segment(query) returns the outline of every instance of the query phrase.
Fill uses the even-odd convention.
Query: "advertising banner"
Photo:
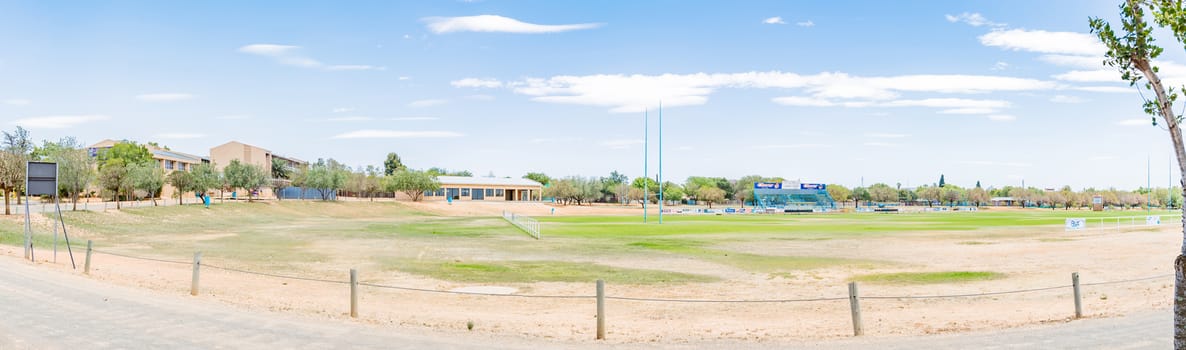
[[[1065,229],[1069,231],[1076,230],[1081,230],[1085,229],[1086,225],[1086,218],[1067,218],[1065,224]]]

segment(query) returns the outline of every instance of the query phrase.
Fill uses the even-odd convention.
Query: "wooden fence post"
[[[358,285],[357,274],[357,270],[353,267],[350,271],[350,317],[354,318],[358,318],[358,308],[357,289]]]
[[[596,326],[596,340],[605,340],[605,312],[604,308],[605,304],[604,299],[605,294],[604,289],[605,284],[604,281],[600,279],[596,281],[596,301],[597,307]]]
[[[853,325],[854,336],[859,336],[863,335],[863,327],[859,302],[859,296],[858,287],[856,282],[850,282],[848,286],[849,288],[849,296],[851,309],[851,313]]]
[[[1082,317],[1082,313],[1081,292],[1080,288],[1079,275],[1077,271],[1072,274],[1072,279],[1074,299],[1075,313],[1075,318],[1077,319]]]
[[[192,276],[191,287],[191,296],[198,296],[199,286],[200,267],[201,261],[201,251],[194,253]]]
[[[89,275],[91,267],[91,259],[93,248],[93,244],[92,240],[87,240],[87,247],[84,268],[84,274]]]

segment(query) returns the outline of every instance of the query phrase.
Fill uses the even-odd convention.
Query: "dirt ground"
[[[963,284],[903,285],[861,284],[862,297],[968,294],[1070,285],[1072,272],[1080,272],[1083,284],[1170,274],[1181,236],[1178,226],[1167,223],[1156,230],[1092,231],[1062,234],[1061,228],[1004,229],[1000,232],[931,232],[887,237],[755,245],[742,242],[732,248],[754,253],[818,255],[822,252],[899,262],[876,272],[917,271],[921,267],[940,270],[988,270],[1005,273],[1009,278]],[[852,332],[846,282],[856,271],[843,268],[828,268],[774,276],[693,261],[639,259],[605,264],[645,268],[649,265],[687,263],[682,268],[728,277],[724,282],[690,284],[685,287],[657,286],[606,286],[610,297],[741,300],[838,298],[842,300],[769,303],[721,302],[689,303],[619,300],[607,300],[608,341],[684,343],[713,339],[736,339],[765,342],[849,337]],[[360,322],[427,329],[465,329],[467,321],[474,321],[474,331],[591,342],[595,331],[595,300],[590,298],[569,299],[445,294],[362,286],[360,290]],[[1074,314],[1071,288],[978,297],[925,299],[863,299],[861,303],[865,333],[872,336],[898,336],[1006,328],[1038,323],[1067,322]],[[286,279],[214,269],[223,262],[210,260],[202,270],[200,298],[211,298],[248,308],[300,312],[348,322],[349,290],[348,284]],[[192,265],[132,259],[97,253],[93,257],[92,278],[116,284],[136,286],[165,293],[189,294]],[[1108,317],[1136,311],[1165,308],[1171,305],[1172,277],[1153,280],[1083,287],[1084,317]],[[436,290],[484,286],[441,281],[410,274],[392,273],[343,259],[311,264],[322,274],[300,276],[346,282],[350,268],[359,267],[362,282]],[[451,215],[496,215],[505,209],[528,215],[550,215],[551,206],[537,203],[489,204],[414,203],[420,209]],[[508,285],[520,295],[591,296],[596,288],[590,283],[537,283]],[[556,215],[603,215],[638,212],[638,207],[558,206]],[[63,249],[54,265],[51,254],[42,248],[37,256],[43,267],[69,271],[69,261]],[[1059,232],[1059,239],[1036,239],[1031,230]],[[3,246],[0,255],[21,256],[20,247]],[[74,250],[79,267],[72,273],[82,273],[84,251]]]

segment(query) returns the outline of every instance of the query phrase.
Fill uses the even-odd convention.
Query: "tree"
[[[979,186],[968,191],[968,199],[978,207],[988,202],[989,198],[987,191]]]
[[[151,200],[154,206],[157,206],[156,196],[160,191],[165,181],[164,170],[153,163],[143,163],[141,164],[135,164],[129,167],[128,172],[132,189],[137,190],[144,191]]]
[[[884,183],[878,183],[869,187],[868,191],[873,201],[882,203],[891,202],[896,202],[899,198],[896,190]]]
[[[685,193],[683,187],[671,181],[664,182],[663,191],[663,196],[665,201],[672,201],[678,204],[683,198]]]
[[[719,203],[725,199],[725,191],[714,186],[701,186],[697,191],[697,200],[699,201],[706,202],[711,210],[713,202]]]
[[[190,171],[193,177],[193,181],[190,188],[193,192],[205,195],[210,189],[219,188],[222,182],[222,175],[213,164],[204,163],[193,166]]]
[[[943,188],[941,187],[945,187],[946,183],[945,182],[945,178],[943,174],[942,173],[938,183],[938,187]]]
[[[270,174],[270,178],[277,179],[289,179],[293,170],[289,165],[288,162],[282,159],[273,157],[270,165],[271,169]]]
[[[255,195],[261,187],[269,183],[268,178],[268,174],[262,167],[252,164],[245,164],[236,159],[230,162],[224,169],[224,175],[225,183],[232,189],[236,188],[247,190],[249,202],[253,201]]]
[[[1152,14],[1155,22],[1159,27],[1170,29],[1179,43],[1186,42],[1186,3],[1174,0],[1153,0],[1147,1],[1127,0],[1120,5],[1122,32],[1118,35],[1107,21],[1095,17],[1089,18],[1089,26],[1107,48],[1103,64],[1118,69],[1122,78],[1135,87],[1143,79],[1147,80],[1143,87],[1153,92],[1154,100],[1144,100],[1143,111],[1152,116],[1151,120],[1155,126],[1160,117],[1169,133],[1178,162],[1181,176],[1180,181],[1186,190],[1186,147],[1183,143],[1181,127],[1183,116],[1174,113],[1173,105],[1181,91],[1174,88],[1165,88],[1158,74],[1159,69],[1152,63],[1164,50],[1154,43],[1153,28],[1145,19],[1146,6]],[[1174,319],[1174,339],[1175,349],[1186,349],[1186,206],[1183,206],[1183,244],[1175,260]]]
[[[866,188],[862,187],[857,187],[852,190],[852,197],[854,200],[854,207],[859,207],[860,201],[864,200],[866,202],[872,199],[871,193]]]
[[[10,215],[10,199],[22,190],[25,180],[25,173],[26,163],[32,156],[33,145],[28,135],[28,131],[18,125],[13,133],[3,132],[3,142],[0,151],[0,188],[3,192],[5,200],[5,215]],[[20,204],[20,196],[16,204]]]
[[[165,178],[167,182],[176,189],[176,193],[179,201],[179,205],[183,204],[183,197],[187,191],[192,190],[194,182],[194,177],[191,172],[183,171],[174,171]]]
[[[562,204],[566,205],[577,192],[578,191],[577,187],[571,179],[560,179],[552,181],[548,187],[544,189],[544,193]]]
[[[56,162],[58,166],[58,181],[60,191],[66,193],[73,205],[72,210],[76,211],[80,194],[87,190],[88,185],[95,179],[95,160],[89,156],[86,150],[82,149],[82,145],[72,137],[66,137],[55,143],[45,142],[39,153],[48,161]]]
[[[833,200],[841,202],[842,204],[850,200],[852,195],[852,191],[846,187],[838,184],[826,184],[826,190],[833,199]]]
[[[412,170],[403,170],[397,172],[393,175],[385,178],[384,187],[385,191],[396,192],[396,191],[403,192],[414,201],[420,201],[426,191],[434,191],[440,188],[440,184],[435,175],[427,172]]]
[[[319,190],[322,200],[327,201],[340,189],[345,185],[347,174],[344,166],[332,159],[327,160],[320,160],[307,170],[304,180],[304,185]]]
[[[111,192],[118,209],[120,209],[120,203],[119,196],[122,189],[125,188],[125,183],[128,182],[128,168],[125,164],[124,159],[113,159],[107,160],[99,170],[98,177],[98,181],[101,188]]]
[[[392,152],[388,153],[384,162],[384,173],[387,177],[393,175],[398,172],[406,169],[406,166],[402,162],[398,154]]]
[[[551,180],[546,174],[538,172],[530,172],[523,176],[523,178],[531,180],[539,183],[542,185],[547,186],[550,184]]]
[[[926,186],[922,186],[917,189],[918,197],[922,199],[927,201],[928,207],[932,206],[935,203],[940,201],[942,195],[941,191],[938,187]]]

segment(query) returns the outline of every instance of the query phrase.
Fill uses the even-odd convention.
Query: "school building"
[[[174,171],[190,171],[194,165],[211,162],[208,158],[167,149],[148,144],[144,144],[144,146],[150,153],[157,166],[163,169],[166,176]],[[106,139],[87,147],[88,154],[92,157],[97,157],[100,152],[111,148],[116,144],[122,142],[108,139]],[[176,196],[176,189],[168,185],[162,187],[160,197],[164,199],[170,198]]]
[[[279,155],[269,150],[259,147],[242,143],[237,141],[231,141],[210,149],[210,160],[220,172],[235,159],[244,164],[259,166],[271,175],[272,164],[274,159],[278,159],[284,162],[288,166],[292,168],[296,168],[307,165],[307,162],[296,158]],[[273,198],[275,197],[270,188],[266,187],[260,189],[259,198]],[[245,198],[248,193],[243,193],[238,195]]]
[[[541,199],[543,186],[539,183],[532,180],[519,178],[471,177],[457,176],[438,176],[437,179],[441,186],[438,190],[425,192],[424,200],[449,200],[450,196],[454,201],[462,200],[467,201],[537,201]]]

